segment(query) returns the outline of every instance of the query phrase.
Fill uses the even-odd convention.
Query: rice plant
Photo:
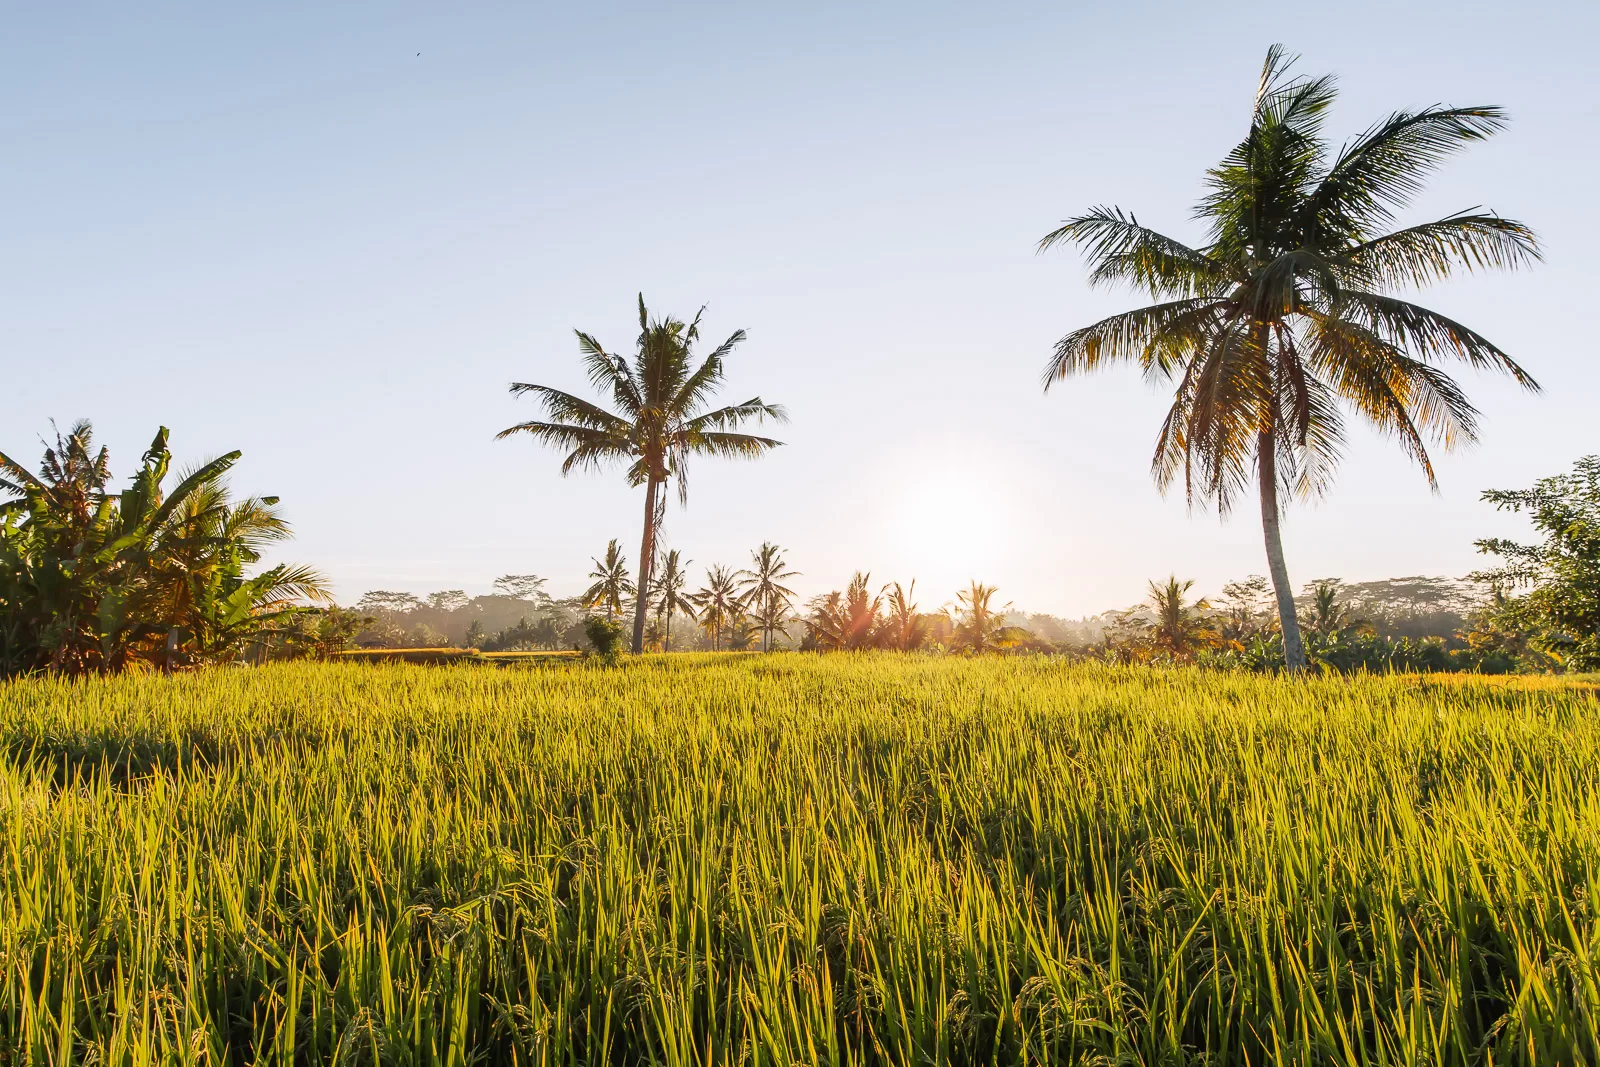
[[[295,664],[167,677],[16,681],[0,686],[0,1064],[365,1064],[1595,1063],[1600,1042],[1600,926],[1594,916],[1600,855],[1600,708],[1592,682],[1395,677],[1292,679],[1066,665],[1047,659],[776,655],[643,657],[611,670],[561,663],[522,667]]]

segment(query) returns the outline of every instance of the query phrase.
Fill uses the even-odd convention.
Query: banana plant
[[[39,476],[0,453],[0,487],[14,498],[0,504],[0,634],[0,672],[47,670],[70,674],[116,671],[140,664],[166,667],[235,657],[282,625],[289,613],[306,610],[301,601],[328,600],[322,578],[311,569],[282,563],[248,576],[270,544],[287,539],[290,532],[273,496],[231,502],[224,477],[241,456],[233,451],[188,471],[168,493],[163,486],[172,468],[167,428],[160,428],[126,491],[113,494],[106,451],[93,452],[91,426],[83,421],[47,450]]]

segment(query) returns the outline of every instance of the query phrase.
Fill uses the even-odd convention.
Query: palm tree
[[[885,586],[883,590],[886,603],[885,616],[880,628],[882,642],[887,647],[902,651],[912,651],[922,647],[928,640],[929,623],[927,618],[918,612],[918,606],[913,600],[915,583],[913,579],[909,587],[902,588],[898,581]]]
[[[651,586],[659,617],[663,619],[663,651],[670,651],[670,637],[671,625],[675,615],[682,613],[693,619],[695,615],[695,607],[691,598],[683,593],[687,578],[686,569],[690,561],[681,559],[679,550],[673,549],[666,554],[660,571]]]
[[[712,638],[714,651],[720,651],[723,631],[734,624],[743,611],[743,604],[734,574],[721,565],[715,565],[708,569],[706,586],[688,598],[698,612],[701,625]]]
[[[1339,600],[1340,583],[1334,580],[1322,580],[1312,585],[1310,611],[1305,627],[1307,631],[1325,641],[1337,641],[1349,635],[1374,632],[1371,623],[1358,617],[1349,602]]]
[[[582,595],[581,600],[585,610],[604,609],[607,619],[614,620],[621,613],[623,602],[635,593],[637,586],[628,578],[625,555],[621,552],[618,539],[610,539],[603,559],[592,558],[595,568],[589,575],[595,581]]]
[[[739,571],[740,587],[747,609],[761,626],[763,652],[770,651],[772,631],[781,625],[796,594],[782,583],[800,575],[798,571],[788,570],[780,547],[770,542],[764,542],[759,549],[752,553],[752,568]]]
[[[513,395],[531,393],[540,400],[550,421],[528,421],[505,429],[497,437],[526,432],[544,443],[570,450],[561,467],[564,475],[577,468],[598,469],[613,462],[626,461],[628,484],[646,488],[637,589],[650,589],[656,546],[665,509],[664,487],[675,481],[681,505],[687,502],[686,462],[691,454],[754,458],[782,444],[778,441],[733,431],[749,421],[787,420],[785,411],[756,397],[739,404],[706,410],[706,405],[724,380],[724,360],[746,336],[739,329],[696,366],[692,350],[699,337],[700,313],[688,324],[672,318],[651,320],[641,294],[638,301],[639,334],[633,361],[606,351],[592,335],[576,330],[584,363],[594,389],[610,394],[614,412],[563,391],[540,385],[512,383]],[[635,609],[633,652],[642,651],[647,605],[641,596]]]
[[[984,585],[974,580],[969,584],[969,588],[957,594],[956,618],[953,633],[953,646],[978,654],[998,650],[1014,642],[1020,635],[1016,628],[1008,627],[1005,621],[1006,606],[998,609],[992,606],[992,600],[997,591],[997,587]]]
[[[1047,390],[1054,381],[1114,362],[1133,362],[1155,383],[1176,383],[1175,399],[1158,436],[1151,467],[1163,491],[1181,474],[1189,500],[1212,499],[1224,515],[1253,478],[1258,488],[1267,556],[1290,669],[1306,667],[1280,535],[1281,495],[1315,495],[1326,488],[1344,439],[1344,405],[1396,439],[1437,487],[1426,444],[1430,438],[1446,449],[1475,437],[1477,411],[1438,364],[1449,359],[1506,372],[1527,389],[1537,385],[1506,353],[1461,323],[1392,295],[1394,290],[1445,279],[1458,269],[1514,268],[1540,258],[1535,237],[1526,226],[1488,211],[1470,211],[1391,231],[1395,216],[1446,156],[1501,129],[1507,119],[1498,107],[1435,108],[1395,113],[1332,154],[1321,127],[1336,94],[1332,77],[1289,78],[1290,61],[1276,45],[1268,52],[1247,136],[1208,176],[1209,191],[1197,211],[1209,224],[1209,244],[1195,249],[1145,227],[1119,209],[1101,207],[1068,221],[1041,241],[1041,250],[1066,241],[1085,249],[1093,283],[1129,283],[1161,302],[1075,330],[1060,341],[1044,375]]]
[[[835,590],[810,601],[811,613],[804,623],[817,647],[824,650],[855,651],[870,648],[876,641],[882,598],[870,595],[868,573],[856,572],[844,593]]]
[[[1219,637],[1206,617],[1211,605],[1203,597],[1189,604],[1185,598],[1195,583],[1191,580],[1181,582],[1173,575],[1164,583],[1148,582],[1150,597],[1148,602],[1155,616],[1147,628],[1151,647],[1179,659],[1190,659],[1198,649],[1214,644]]]

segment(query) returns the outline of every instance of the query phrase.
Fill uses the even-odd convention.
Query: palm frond
[[[723,381],[725,370],[725,360],[735,347],[746,339],[745,331],[740,328],[706,358],[699,367],[683,381],[672,400],[672,408],[687,415],[696,411],[704,398],[712,392]]]
[[[1038,242],[1040,253],[1066,241],[1078,245],[1091,264],[1091,284],[1127,283],[1149,291],[1155,297],[1190,297],[1217,292],[1228,280],[1225,268],[1202,252],[1138,224],[1136,218],[1115,207],[1102,206],[1067,221]]]
[[[1308,196],[1299,212],[1303,228],[1358,237],[1391,219],[1422,188],[1424,180],[1450,155],[1469,144],[1486,139],[1506,125],[1504,110],[1493,106],[1454,108],[1435,106],[1418,111],[1398,111],[1377,123],[1343,148],[1316,189]]]
[[[756,458],[774,448],[781,446],[783,442],[753,435],[724,432],[697,432],[687,446],[690,451],[727,458]]]
[[[1135,361],[1159,375],[1168,374],[1214,330],[1218,319],[1225,311],[1220,304],[1209,298],[1188,298],[1121,313],[1070,333],[1056,344],[1055,354],[1041,377],[1046,392],[1054,382],[1072,375],[1090,372],[1108,363]]]
[[[549,417],[561,423],[585,427],[617,436],[626,436],[630,424],[625,420],[591,402],[554,388],[530,383],[512,383],[511,392],[515,395],[532,394],[539,398]]]
[[[333,604],[334,600],[326,579],[321,573],[312,567],[301,565],[279,564],[246,583],[251,588],[254,605],[259,608],[304,600],[316,603]]]
[[[693,432],[702,432],[713,429],[730,429],[753,419],[759,423],[769,419],[779,423],[787,423],[789,414],[781,405],[767,404],[759,396],[738,404],[731,405],[702,414],[684,422],[684,429]]]
[[[1506,353],[1478,333],[1447,317],[1423,307],[1388,296],[1357,290],[1346,290],[1342,294],[1333,314],[1352,319],[1392,344],[1415,353],[1424,359],[1455,357],[1477,368],[1503,371],[1531,392],[1540,390],[1538,383]]]
[[[1402,229],[1358,244],[1343,256],[1340,267],[1358,287],[1423,286],[1449,277],[1458,266],[1469,271],[1484,269],[1517,269],[1543,259],[1535,234],[1525,224],[1490,213],[1461,212],[1438,220]]]
[[[1308,361],[1378,429],[1397,438],[1406,452],[1423,468],[1431,486],[1438,486],[1422,434],[1429,433],[1447,449],[1477,439],[1477,411],[1458,384],[1443,371],[1410,357],[1355,321],[1327,317],[1318,320],[1308,335]]]
[[[607,351],[592,335],[580,330],[574,330],[579,342],[579,349],[592,387],[603,392],[609,392],[619,408],[631,414],[637,414],[642,405],[637,381],[626,359]],[[520,391],[513,385],[513,393]]]

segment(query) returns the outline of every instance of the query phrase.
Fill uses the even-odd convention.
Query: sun
[[[902,481],[885,502],[893,509],[894,555],[897,569],[903,567],[921,583],[937,583],[940,587],[961,582],[994,569],[1012,553],[1015,510],[1006,480],[977,468],[960,467],[913,474]]]

